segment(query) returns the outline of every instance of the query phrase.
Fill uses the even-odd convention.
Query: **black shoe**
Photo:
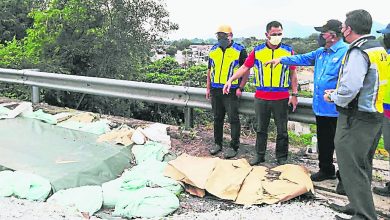
[[[315,173],[310,176],[311,180],[315,182],[319,182],[330,179],[331,180],[337,179],[336,178],[335,174],[330,174],[320,171],[316,173]]]
[[[335,218],[337,220],[348,220],[352,218],[344,218],[338,215],[336,215]]]
[[[277,164],[279,165],[283,165],[287,163],[287,159],[283,159],[279,158],[281,159],[277,159]]]
[[[385,187],[373,187],[373,192],[376,194],[387,197],[390,197],[390,182],[389,182],[387,183],[386,183]]]
[[[224,158],[227,159],[229,159],[235,157],[237,154],[237,150],[236,150],[232,148],[228,148],[224,154]]]
[[[248,163],[252,166],[259,165],[257,164],[261,163],[265,162],[264,156],[259,156],[261,155],[256,154],[254,158]]]
[[[218,152],[222,150],[222,146],[219,144],[214,144],[209,150],[210,154],[213,155],[217,154]]]
[[[354,209],[352,208],[350,204],[344,205],[346,206],[341,206],[334,203],[330,203],[332,204],[329,204],[329,207],[334,210],[338,212],[339,212],[349,215],[354,215],[355,213]]]

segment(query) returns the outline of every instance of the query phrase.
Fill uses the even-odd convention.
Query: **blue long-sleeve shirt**
[[[326,102],[323,97],[325,90],[330,89],[334,89],[336,88],[339,72],[341,65],[342,60],[345,54],[348,49],[348,44],[344,43],[343,40],[339,40],[336,44],[327,49],[321,47],[314,51],[305,54],[297,55],[286,57],[281,58],[281,63],[287,65],[314,66],[314,83],[313,106],[313,110],[314,114],[318,116],[337,117],[338,115],[335,104],[333,103]]]

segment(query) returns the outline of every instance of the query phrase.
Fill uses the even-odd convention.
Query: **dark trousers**
[[[390,154],[390,118],[386,118],[386,116],[384,119],[382,132],[383,134],[385,148]],[[390,159],[389,161],[389,166],[390,164]],[[389,183],[390,185],[390,182]]]
[[[335,148],[334,143],[334,139],[336,130],[337,122],[337,117],[316,116],[317,133],[318,143],[318,153],[319,165],[320,171],[331,175],[335,175],[335,167],[333,164],[333,156]]]
[[[278,100],[267,100],[259,99],[255,98],[255,102],[256,126],[256,131],[257,135],[255,148],[256,152],[259,156],[264,158],[266,151],[267,146],[268,130],[271,114],[272,113],[277,128],[276,149],[276,159],[287,159],[288,153],[288,134],[287,130],[288,114],[288,99]]]
[[[390,153],[390,118],[388,118],[384,117],[383,126],[382,132],[383,134],[385,149]]]
[[[223,136],[223,127],[225,115],[227,111],[228,119],[230,124],[231,132],[231,138],[230,147],[236,150],[238,149],[240,141],[240,121],[238,111],[239,103],[239,99],[236,95],[236,90],[232,88],[229,94],[223,94],[222,88],[218,89],[212,87],[211,91],[211,97],[212,107],[214,118],[214,139],[215,143],[222,146]]]
[[[375,113],[368,113],[358,112],[358,114],[349,115],[340,111],[340,113],[337,124],[335,139],[335,147],[340,174],[343,185],[350,203],[356,212],[354,219],[369,219],[373,220],[377,218],[371,190],[372,170],[372,160],[381,134],[382,120],[383,115]]]

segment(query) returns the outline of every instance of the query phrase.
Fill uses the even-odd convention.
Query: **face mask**
[[[346,38],[347,38],[349,34],[345,35],[345,32],[346,31],[342,32],[343,40],[344,42],[349,43]]]
[[[384,46],[387,48],[385,49],[390,49],[390,34],[386,34],[386,36],[385,34],[383,40]]]
[[[229,44],[229,40],[226,38],[222,38],[218,40],[218,42],[220,46],[222,49],[226,49],[227,48]]]
[[[317,44],[318,42],[319,47],[325,47],[326,43],[326,41],[324,37],[320,34],[317,39]]]
[[[282,39],[282,36],[270,36],[269,42],[273,45],[276,46],[280,44]]]

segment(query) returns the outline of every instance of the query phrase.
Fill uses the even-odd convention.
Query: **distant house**
[[[152,50],[153,56],[151,57],[151,61],[153,62],[158,60],[161,59],[162,59],[168,56],[165,51],[168,47],[168,45],[158,45],[153,49]]]
[[[185,62],[191,62],[195,64],[206,64],[208,60],[208,56],[209,52],[213,45],[190,45],[188,49],[182,52],[185,58]]]
[[[185,66],[192,65],[207,64],[208,60],[208,56],[209,52],[213,45],[190,45],[189,47],[182,51],[180,50],[179,49],[175,55],[175,60],[181,65]],[[166,51],[168,47],[167,45],[159,45],[157,48],[152,51],[155,55],[151,58],[153,62],[154,61],[161,59],[167,56]]]

